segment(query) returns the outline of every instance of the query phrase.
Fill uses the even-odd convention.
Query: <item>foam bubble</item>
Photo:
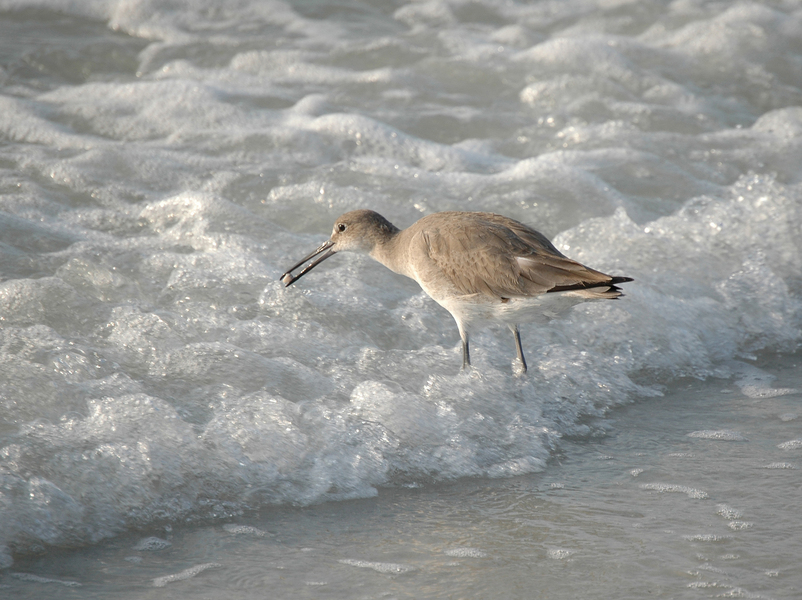
[[[577,552],[574,550],[560,548],[548,550],[547,554],[548,558],[555,560],[563,560],[568,559]]]
[[[735,384],[739,387],[744,395],[751,398],[767,398],[781,396],[795,393],[799,391],[792,388],[774,388],[771,384],[776,377],[752,365],[738,361],[729,361],[728,366],[736,376]]]
[[[406,166],[419,167],[427,171],[486,170],[496,168],[509,162],[497,156],[462,150],[425,141],[368,118],[349,114],[328,114],[315,119],[308,125],[311,130],[344,139],[354,139],[360,151],[369,153],[375,157],[392,161],[392,166],[397,166],[397,160]]]
[[[194,577],[207,570],[222,567],[223,565],[216,563],[204,563],[189,568],[177,573],[158,577],[153,579],[153,587],[164,587],[168,584],[189,579]]]
[[[380,573],[393,574],[402,574],[414,570],[414,567],[408,565],[397,563],[390,563],[352,559],[339,559],[339,563],[360,568],[366,568],[374,570]]]
[[[156,537],[149,537],[141,540],[133,547],[134,550],[145,551],[158,551],[169,547],[173,544],[166,540]]]
[[[258,537],[263,537],[269,534],[264,531],[252,526],[229,524],[224,524],[223,529],[229,533],[236,535],[252,535]]]
[[[726,504],[718,504],[716,507],[716,513],[724,518],[729,520],[740,519],[743,515],[740,511]]]
[[[724,536],[713,534],[697,534],[693,535],[686,535],[682,538],[688,541],[709,542],[720,542],[729,540],[731,536]]]
[[[11,572],[10,576],[21,581],[44,584],[50,584],[52,583],[61,585],[67,587],[80,587],[84,585],[79,582],[70,580],[63,580],[39,576],[34,574],[17,572]]]
[[[487,557],[487,553],[479,549],[470,547],[459,547],[445,550],[444,552],[447,556],[461,558],[482,558]]]
[[[44,277],[39,279],[14,279],[0,283],[0,309],[5,324],[25,326],[44,324],[57,329],[73,329],[81,326],[81,316],[88,309],[87,300],[77,293],[75,289],[59,278],[53,277]]]
[[[656,491],[660,493],[685,493],[689,498],[696,499],[704,499],[708,498],[708,494],[701,490],[680,485],[659,483],[649,483],[647,484],[641,484],[641,489],[652,491]]]
[[[687,434],[688,437],[721,441],[747,441],[743,434],[737,431],[729,430],[701,430],[699,431],[695,431]]]

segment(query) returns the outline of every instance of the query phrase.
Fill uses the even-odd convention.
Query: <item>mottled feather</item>
[[[418,234],[434,267],[449,279],[457,291],[463,295],[479,294],[500,299],[529,297],[553,291],[583,290],[604,286],[611,288],[615,278],[584,266],[560,253],[542,234],[515,220],[491,213],[443,212],[424,217],[410,228],[410,234]],[[599,289],[595,293],[602,294],[610,290]]]

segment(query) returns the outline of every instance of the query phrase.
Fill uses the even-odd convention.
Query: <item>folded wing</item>
[[[451,213],[447,225],[448,230],[444,231],[438,222],[426,223],[419,233],[421,242],[425,245],[433,267],[447,276],[459,293],[466,295],[480,294],[500,299],[529,297],[551,292],[576,292],[588,297],[614,298],[622,294],[615,284],[632,280],[625,277],[613,277],[587,267],[562,255],[545,236],[517,221],[490,213]]]

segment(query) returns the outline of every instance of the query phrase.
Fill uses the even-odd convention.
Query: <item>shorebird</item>
[[[440,212],[425,216],[406,229],[400,230],[381,215],[371,210],[355,210],[344,214],[335,221],[330,239],[283,274],[280,281],[289,286],[329,257],[342,250],[367,254],[393,271],[414,279],[431,298],[451,313],[456,322],[462,342],[463,370],[470,367],[469,333],[494,322],[506,324],[513,333],[519,362],[525,374],[527,367],[521,343],[519,323],[550,319],[574,304],[589,300],[618,298],[623,294],[617,284],[633,281],[630,277],[608,275],[585,266],[565,256],[541,233],[513,219],[488,212]],[[313,261],[294,276],[294,271],[312,259]]]

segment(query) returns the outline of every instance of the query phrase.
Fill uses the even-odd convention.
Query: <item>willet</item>
[[[527,369],[519,332],[519,323],[547,319],[580,302],[597,299],[615,299],[623,294],[617,284],[632,281],[629,277],[611,276],[584,266],[560,253],[544,235],[517,221],[497,214],[481,212],[441,212],[425,216],[406,229],[400,230],[379,214],[370,210],[356,210],[344,214],[336,220],[330,239],[283,274],[281,280],[287,287],[338,251],[349,251],[367,254],[393,271],[414,279],[428,295],[452,314],[458,327],[462,343],[464,369],[470,366],[469,333],[490,323],[505,323],[513,333],[518,357],[523,371]],[[312,259],[316,259],[295,275],[291,273]]]

